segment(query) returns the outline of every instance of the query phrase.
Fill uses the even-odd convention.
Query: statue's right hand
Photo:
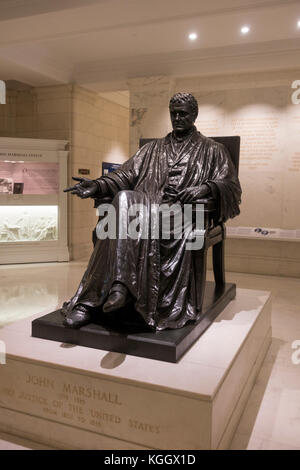
[[[64,192],[71,192],[71,194],[74,194],[81,198],[86,198],[94,196],[99,190],[98,186],[96,182],[87,178],[77,177],[72,177],[73,180],[78,181],[80,182],[75,185],[64,189]]]

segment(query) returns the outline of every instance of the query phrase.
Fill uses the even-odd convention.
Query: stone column
[[[159,76],[147,78],[137,78],[128,80],[128,85],[130,93],[130,155],[133,155],[139,147],[139,138],[164,137],[171,129],[168,107],[170,98],[174,94],[175,82],[171,77]]]

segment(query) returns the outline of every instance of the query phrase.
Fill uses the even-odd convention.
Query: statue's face
[[[177,104],[173,105],[170,109],[170,116],[172,124],[173,129],[176,134],[183,134],[188,133],[191,128],[193,127],[195,119],[191,106],[187,103],[182,104]]]

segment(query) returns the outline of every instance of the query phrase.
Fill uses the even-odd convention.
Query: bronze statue
[[[101,202],[111,201],[118,215],[133,204],[142,204],[150,213],[152,204],[191,204],[203,198],[211,197],[218,202],[218,219],[222,222],[239,214],[241,190],[235,168],[225,147],[199,133],[194,125],[198,112],[198,105],[196,99],[188,93],[177,93],[170,101],[169,107],[173,131],[165,137],[146,144],[132,157],[114,172],[94,180],[73,177],[79,183],[65,190],[82,198],[91,197]],[[181,328],[189,321],[197,321],[200,314],[195,307],[194,268],[192,261],[192,251],[185,250],[186,238],[155,238],[149,237],[98,239],[96,243],[86,271],[74,296],[63,305],[64,325],[71,328],[78,328],[91,322],[93,315],[107,315],[111,312],[117,312],[130,302],[149,327],[155,330],[174,329]]]

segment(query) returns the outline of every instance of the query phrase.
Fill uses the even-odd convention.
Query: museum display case
[[[63,189],[67,184],[67,161],[68,153],[66,149],[68,142],[60,140],[51,140],[12,138],[0,138],[0,258],[2,264],[51,261],[69,261],[69,255],[67,237],[67,199]]]

